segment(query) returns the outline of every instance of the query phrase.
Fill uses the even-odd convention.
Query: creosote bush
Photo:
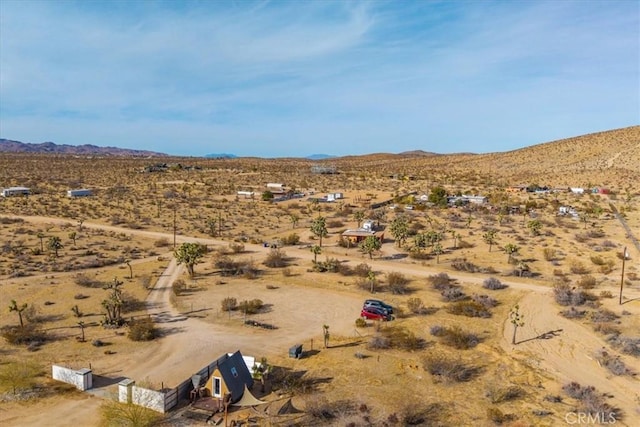
[[[483,287],[486,289],[494,290],[498,290],[503,289],[508,287],[508,285],[504,284],[498,279],[494,277],[486,278],[483,282]]]
[[[474,317],[487,318],[491,317],[491,313],[489,309],[483,305],[475,301],[469,300],[462,301],[458,301],[453,303],[447,307],[447,311],[452,314],[465,316],[470,317]]]
[[[478,345],[481,340],[477,334],[463,331],[459,326],[455,326],[448,328],[437,325],[431,327],[430,331],[432,335],[440,338],[440,342],[448,346],[458,349],[469,349]]]
[[[632,372],[620,358],[620,356],[611,354],[611,353],[603,348],[600,348],[594,355],[599,364],[609,370],[613,374],[618,376],[623,375],[630,375]]]
[[[443,354],[432,354],[422,358],[423,368],[432,375],[437,377],[447,382],[467,382],[477,377],[482,371],[480,367],[467,364],[459,359],[452,358]]]
[[[402,273],[394,272],[389,272],[386,276],[387,286],[391,293],[395,295],[401,295],[405,294],[409,292],[408,283],[409,285],[409,279],[405,277]]]
[[[434,289],[441,291],[448,288],[452,286],[454,280],[450,278],[447,273],[437,273],[439,274],[429,276],[428,281]]]
[[[222,300],[221,305],[221,310],[224,311],[229,311],[236,310],[238,305],[237,300],[236,298],[231,297],[227,297]]]
[[[489,386],[485,394],[486,397],[494,404],[502,402],[515,400],[521,398],[526,394],[524,389],[522,387],[514,385],[508,386],[500,386],[496,384]]]
[[[45,331],[35,324],[25,324],[24,327],[16,326],[3,326],[0,330],[0,334],[9,344],[18,345],[31,345],[34,343],[44,343],[48,338]]]
[[[143,318],[134,320],[129,323],[128,337],[133,341],[150,341],[154,339],[158,336],[158,331],[153,322],[151,318]]]
[[[271,268],[281,268],[287,266],[287,258],[285,252],[279,249],[275,248],[270,250],[263,264]]]
[[[260,299],[255,299],[251,300],[244,300],[239,303],[237,307],[240,312],[248,314],[255,314],[260,311],[264,304]]]

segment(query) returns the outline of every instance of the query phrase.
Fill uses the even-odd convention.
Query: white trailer
[[[67,196],[72,198],[75,197],[85,197],[92,196],[93,194],[92,190],[88,189],[73,189],[67,191]]]
[[[29,195],[30,193],[30,189],[25,187],[8,187],[10,188],[3,189],[1,193],[2,197],[6,197],[24,195]]]

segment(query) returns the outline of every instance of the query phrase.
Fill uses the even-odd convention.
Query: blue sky
[[[244,156],[281,157],[322,153],[340,155],[421,150],[443,153],[505,151],[562,138],[640,124],[640,2],[636,1],[295,1],[66,1],[0,0],[0,137],[28,142],[107,145],[194,156],[224,152]]]

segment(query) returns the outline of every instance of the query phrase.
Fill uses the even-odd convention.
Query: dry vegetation
[[[138,352],[152,352],[170,338],[155,339],[144,302],[173,255],[172,234],[214,240],[192,277],[173,281],[171,302],[181,313],[194,313],[208,327],[250,335],[249,354],[259,350],[281,369],[272,379],[272,389],[294,397],[294,404],[306,412],[294,422],[300,425],[488,425],[521,422],[513,425],[558,425],[569,409],[561,399],[548,398],[565,392],[586,412],[624,407],[623,421],[633,425],[640,403],[610,402],[587,386],[609,389],[606,384],[582,384],[583,379],[547,372],[539,345],[556,346],[554,335],[524,327],[518,330],[522,344],[509,346],[511,330],[505,323],[512,308],[531,292],[543,295],[549,312],[593,338],[591,368],[617,377],[634,378],[640,356],[640,272],[636,261],[640,255],[613,211],[621,212],[632,231],[640,230],[640,126],[498,154],[439,156],[376,155],[333,159],[320,162],[336,167],[340,174],[312,174],[310,167],[319,163],[297,159],[161,159],[171,165],[166,172],[142,173],[155,159],[113,158],[79,158],[16,154],[0,156],[0,186],[30,186],[33,196],[0,198],[0,323],[4,337],[0,346],[0,379],[7,422],[25,410],[11,402],[15,389],[39,390],[51,362],[80,366],[88,361],[115,369]],[[407,218],[409,235],[401,248],[388,230],[382,248],[370,258],[356,247],[341,247],[339,235],[347,228],[355,228],[362,218],[376,218],[388,227],[399,215]],[[426,195],[437,186],[453,194],[486,194],[492,207],[439,208],[419,205],[409,194]],[[260,196],[267,182],[280,182],[305,193],[344,192],[345,198],[335,203],[311,203],[304,198],[265,203]],[[130,328],[103,328],[105,286],[118,279],[127,303],[122,312]],[[396,307],[395,320],[386,324],[356,323],[361,302],[372,294]],[[561,187],[608,187],[612,195],[557,193],[507,193],[507,186],[525,183]],[[318,304],[336,304],[329,349],[320,349],[320,327],[306,335],[296,335],[296,328],[326,321],[313,311]],[[318,215],[327,218],[328,233],[315,263],[310,248],[320,243],[309,228]],[[286,358],[287,343],[316,341],[310,356],[295,362]],[[616,303],[621,274],[621,250],[626,245],[632,257],[625,269],[625,305]],[[415,234],[441,233],[441,247],[412,248]],[[94,188],[93,197],[67,199],[67,188]],[[19,365],[34,382],[17,383],[8,373]],[[581,215],[579,219],[556,215],[560,206],[573,206]],[[397,209],[371,208],[371,204],[394,198]],[[240,190],[257,192],[253,199],[236,196]],[[263,243],[278,243],[281,248],[259,250]],[[264,328],[247,331],[245,323]],[[525,214],[508,212],[515,205]]]

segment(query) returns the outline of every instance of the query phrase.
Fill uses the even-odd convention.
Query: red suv
[[[361,312],[361,317],[370,320],[382,320],[386,321],[389,320],[389,316],[384,314],[384,313],[374,309],[364,308],[363,308]]]

